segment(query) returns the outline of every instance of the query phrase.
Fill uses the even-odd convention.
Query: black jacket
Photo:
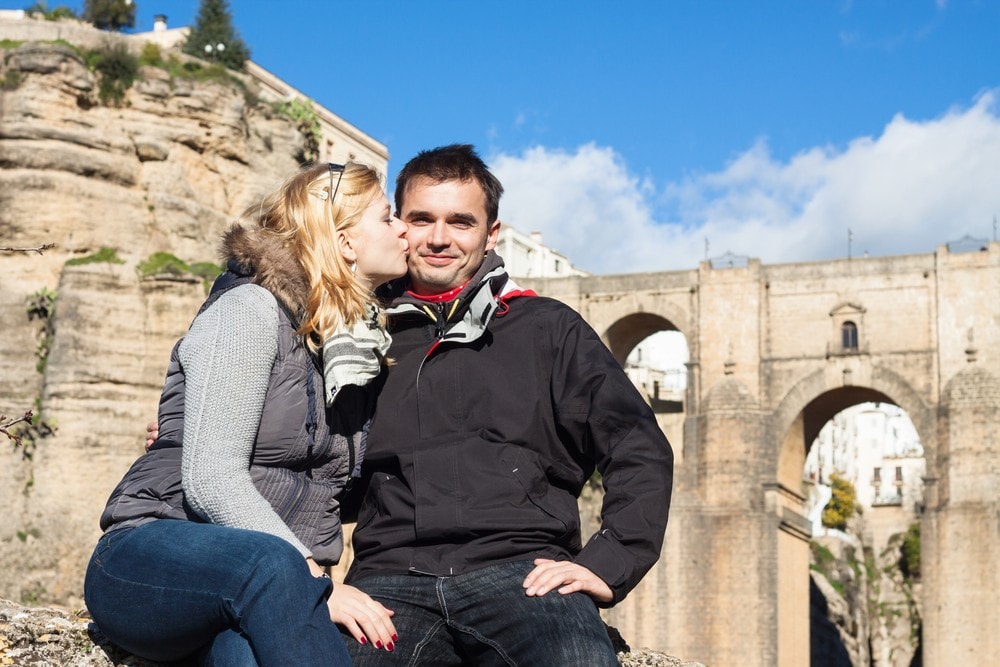
[[[389,311],[393,343],[388,355],[394,360],[378,402],[362,472],[368,484],[353,537],[355,556],[349,581],[371,574],[418,572],[439,575],[457,574],[495,563],[539,557],[574,560],[590,569],[612,587],[616,604],[637,584],[659,556],[668,515],[672,478],[672,452],[651,411],[595,332],[568,306],[547,298],[503,293],[511,288],[499,258],[491,253],[478,274],[454,302],[439,305],[422,302],[404,293],[397,295]],[[577,497],[597,466],[606,488],[600,531],[582,547]]]

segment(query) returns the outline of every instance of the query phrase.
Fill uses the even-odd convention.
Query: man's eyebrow
[[[451,212],[446,217],[447,221],[452,222],[463,222],[467,224],[474,225],[478,224],[478,220],[474,214],[465,212]],[[420,210],[412,210],[405,213],[405,220],[420,219],[434,219],[435,215],[428,211]]]
[[[447,218],[449,222],[464,222],[471,225],[479,224],[477,219],[472,213],[452,213]]]

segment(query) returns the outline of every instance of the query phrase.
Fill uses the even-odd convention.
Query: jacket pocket
[[[366,491],[358,511],[357,520],[352,537],[352,544],[356,557],[369,551],[378,553],[390,548],[412,543],[413,534],[413,508],[412,495],[398,477],[384,473],[376,473],[369,479]]]
[[[460,541],[508,532],[522,534],[533,533],[542,541],[565,542],[567,536],[579,533],[579,520],[575,500],[571,494],[550,484],[537,454],[522,446],[488,440],[479,433],[422,441],[416,446],[414,454],[413,486],[415,499],[415,526],[418,539]]]

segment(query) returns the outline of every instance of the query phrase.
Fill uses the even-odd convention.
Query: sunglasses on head
[[[332,205],[336,195],[346,167],[346,164],[337,164],[332,162],[328,164],[330,183],[330,203]],[[338,174],[336,186],[334,184],[333,178],[334,173]]]

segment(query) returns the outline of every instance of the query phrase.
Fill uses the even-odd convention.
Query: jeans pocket
[[[113,530],[104,534],[98,541],[91,560],[97,565],[102,565],[105,560],[110,556],[112,552],[134,532],[135,527],[127,527]]]

